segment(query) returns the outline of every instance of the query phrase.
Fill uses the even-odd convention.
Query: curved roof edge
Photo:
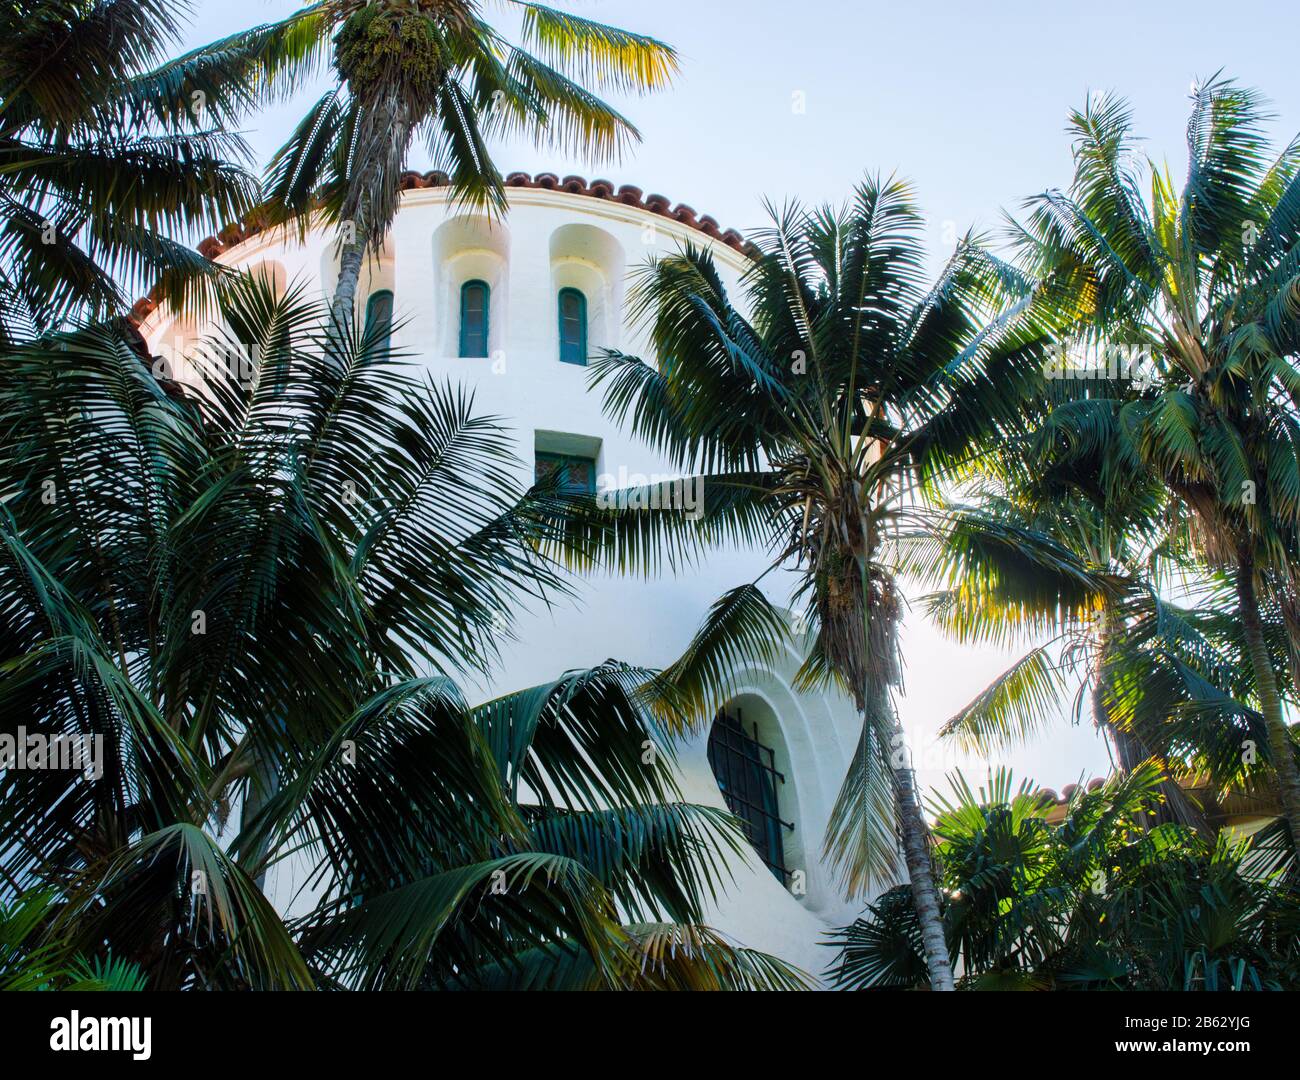
[[[685,225],[743,254],[748,254],[752,247],[736,229],[721,229],[716,219],[708,215],[699,215],[695,209],[683,203],[672,204],[670,199],[658,194],[644,194],[641,188],[626,184],[617,187],[610,181],[598,179],[588,182],[583,176],[571,175],[562,178],[552,173],[511,172],[504,180],[506,188],[542,189],[612,202],[633,207]],[[208,236],[196,245],[197,250],[210,260],[262,232],[265,226],[252,218],[240,223],[233,223],[214,236]],[[400,176],[399,187],[402,191],[450,186],[450,178],[442,171],[435,170],[424,173],[406,171]],[[129,319],[138,326],[157,308],[157,301],[148,296],[139,300],[132,307]]]

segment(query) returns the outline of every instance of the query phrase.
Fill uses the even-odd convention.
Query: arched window
[[[785,864],[785,832],[794,830],[794,824],[780,817],[778,786],[785,784],[785,776],[775,768],[775,750],[759,741],[757,725],[752,732],[746,732],[740,708],[719,711],[711,728],[707,747],[708,760],[728,808],[742,823],[746,836],[762,860],[783,885],[791,873]]]
[[[567,287],[560,290],[558,296],[559,357],[562,362],[580,365],[587,365],[587,320],[586,299],[583,293],[576,289]]]
[[[380,290],[371,294],[367,303],[364,334],[366,338],[377,337],[379,341],[379,348],[386,353],[390,344],[393,310],[393,293],[388,290]]]
[[[461,289],[459,356],[464,357],[487,357],[488,351],[490,290],[488,285],[479,279],[465,282]]]

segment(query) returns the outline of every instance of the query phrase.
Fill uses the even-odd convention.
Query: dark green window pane
[[[463,357],[487,357],[488,350],[490,290],[487,284],[481,281],[469,281],[462,286],[461,295],[460,347],[459,355]]]
[[[393,294],[387,290],[381,290],[372,294],[368,299],[364,332],[367,340],[373,335],[379,338],[379,347],[385,352],[389,351],[393,311]]]
[[[560,358],[562,362],[583,365],[587,364],[587,325],[586,302],[584,295],[576,289],[566,288],[561,290],[558,297],[560,350]]]

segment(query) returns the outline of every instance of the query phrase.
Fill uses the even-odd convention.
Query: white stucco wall
[[[521,483],[530,483],[537,432],[582,436],[598,444],[597,473],[669,474],[667,463],[604,416],[599,393],[587,391],[587,368],[559,362],[555,295],[562,286],[577,286],[588,296],[589,350],[612,346],[653,359],[643,333],[626,320],[627,272],[656,252],[672,251],[685,241],[712,246],[724,279],[732,287],[743,269],[743,256],[700,232],[632,205],[536,188],[510,188],[510,213],[500,224],[450,208],[445,187],[407,191],[383,256],[363,270],[359,304],[380,287],[394,293],[394,348],[435,376],[474,387],[479,411],[508,417],[517,438]],[[775,953],[814,973],[823,971],[833,952],[819,943],[827,929],[850,921],[860,906],[844,903],[820,858],[822,833],[860,727],[850,704],[839,695],[798,695],[788,684],[799,658],[791,656],[775,671],[750,671],[735,689],[758,709],[768,708],[780,726],[779,766],[788,779],[780,794],[782,815],[797,825],[788,849],[799,855],[808,893],[796,898],[756,859],[733,867],[736,882],[710,915],[710,922],[741,944]],[[492,685],[465,688],[469,697],[484,697],[550,680],[561,672],[614,658],[645,666],[663,666],[678,655],[712,601],[728,589],[755,578],[767,565],[761,553],[739,550],[718,554],[690,573],[648,581],[602,577],[579,582],[576,600],[520,613]],[[222,262],[249,268],[268,263],[279,282],[301,280],[328,295],[336,276],[331,233],[313,232],[303,241],[272,234],[257,235],[219,256]],[[489,358],[460,358],[457,353],[460,284],[475,277],[492,285]],[[680,782],[686,799],[720,806],[724,803],[706,758],[707,731],[680,746]],[[196,332],[157,311],[141,328],[154,352]],[[275,902],[285,905],[303,882],[290,865],[271,884]],[[762,582],[771,599],[784,604],[791,580],[775,573]]]

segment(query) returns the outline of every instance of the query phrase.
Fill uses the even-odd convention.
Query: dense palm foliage
[[[151,987],[797,986],[801,977],[774,960],[729,945],[700,924],[704,904],[726,880],[720,858],[738,842],[726,814],[678,801],[671,771],[675,709],[653,720],[647,702],[653,675],[612,662],[473,707],[451,679],[467,666],[486,671],[517,604],[561,587],[555,569],[537,554],[553,490],[516,490],[508,437],[463,394],[409,377],[381,340],[339,328],[322,304],[242,278],[220,291],[220,323],[206,355],[236,360],[228,371],[191,364],[187,389],[164,380],[113,330],[94,326],[13,352],[0,375],[0,706],[5,733],[103,737],[102,771],[9,768],[0,789],[3,896],[38,887],[49,899],[32,943],[136,964]],[[278,881],[279,913],[262,888]]]
[[[986,481],[975,504],[951,509],[943,526],[910,552],[909,570],[945,586],[925,599],[929,615],[942,630],[965,642],[1023,643],[1028,650],[947,722],[940,734],[982,754],[993,754],[1040,733],[1069,712],[1071,683],[1081,682],[1073,704],[1076,720],[1085,712],[1110,742],[1115,767],[1128,771],[1154,756],[1167,772],[1157,816],[1207,830],[1206,805],[1189,797],[1185,787],[1209,785],[1217,793],[1270,786],[1265,757],[1242,754],[1241,747],[1268,742],[1261,715],[1248,705],[1256,688],[1244,641],[1223,582],[1191,580],[1196,568],[1171,558],[1178,545],[1159,529],[1165,522],[1161,500],[1135,476],[1118,501],[1107,503],[1077,470],[1075,461],[1059,470],[1031,439],[1032,470],[1012,469],[1014,483]],[[1286,652],[1283,628],[1273,624],[1267,635],[1278,656]],[[1161,594],[1172,588],[1184,595],[1180,604]],[[998,469],[1014,458],[1003,454]]]
[[[216,229],[244,215],[259,199],[257,182],[238,166],[246,151],[231,122],[251,101],[251,88],[241,81],[248,59],[233,52],[198,52],[163,60],[177,39],[179,5],[169,0],[42,0],[36,3],[0,3],[0,344],[11,343],[82,317],[118,314],[147,288],[171,302],[195,299],[196,285],[212,278],[215,267],[176,237],[192,229]]]
[[[1180,193],[1167,170],[1137,157],[1128,106],[1110,95],[1096,97],[1073,116],[1075,176],[1069,192],[1048,191],[1029,201],[1027,218],[1014,232],[1025,265],[1061,303],[1062,323],[1085,348],[1127,346],[1145,354],[1140,378],[1106,378],[1053,408],[1041,434],[1058,462],[1074,459],[1092,470],[1096,487],[1111,505],[1137,472],[1161,484],[1186,554],[1230,579],[1254,685],[1250,703],[1264,717],[1266,748],[1293,840],[1300,845],[1300,776],[1295,741],[1285,722],[1281,669],[1300,657],[1300,594],[1294,568],[1300,564],[1300,416],[1300,367],[1300,139],[1273,156],[1262,130],[1264,115],[1258,94],[1216,77],[1196,87],[1188,134],[1189,174]],[[1290,645],[1280,656],[1269,648],[1266,623],[1285,621]]]
[[[769,548],[775,565],[788,565],[800,575],[796,599],[813,645],[798,680],[804,687],[834,681],[852,697],[864,719],[862,737],[830,822],[826,849],[855,895],[897,872],[900,836],[938,987],[945,985],[944,952],[921,817],[910,771],[897,757],[904,744],[891,697],[901,681],[897,639],[902,603],[894,573],[891,538],[929,527],[918,493],[981,445],[1017,424],[1016,398],[1040,385],[1044,339],[1031,294],[1017,277],[967,237],[932,283],[925,280],[920,216],[902,182],[868,179],[845,210],[790,208],[775,216],[742,283],[743,299],[731,299],[708,252],[689,248],[649,264],[636,284],[636,304],[651,328],[658,364],[612,351],[594,364],[592,381],[605,387],[607,410],[701,483],[706,508],[699,518],[622,509],[618,492],[569,522],[569,556],[575,563],[645,571],[691,559],[716,543],[748,542]],[[785,624],[755,584],[742,585],[717,602],[682,663],[669,673],[697,697],[719,696],[734,662],[743,656],[768,657]],[[655,505],[629,496],[626,506]]]
[[[339,84],[316,102],[270,165],[265,216],[270,220],[297,219],[305,224],[316,213],[339,226],[339,269],[335,309],[341,319],[350,319],[359,272],[366,252],[379,250],[397,210],[400,177],[415,139],[423,139],[436,168],[449,174],[455,198],[504,209],[504,184],[486,145],[491,137],[518,135],[601,159],[616,155],[639,135],[629,121],[589,89],[642,92],[666,87],[678,67],[674,51],[662,42],[538,4],[512,0],[505,6],[523,20],[518,45],[486,21],[476,0],[323,0],[280,23],[259,27],[229,40],[231,48],[257,56],[261,78],[273,82],[315,66],[328,55]]]
[[[52,890],[37,890],[20,895],[8,903],[0,903],[0,991],[36,990],[103,991],[126,991],[144,989],[145,980],[138,967],[130,963],[108,959],[90,960],[70,952],[66,940],[45,934],[46,924],[57,911],[57,896]]]
[[[1159,797],[1160,770],[1148,763],[1090,791],[1078,790],[1055,821],[1051,802],[999,769],[977,793],[959,776],[954,780],[952,797],[935,799],[933,828],[945,897],[944,925],[966,989],[1149,990],[1275,990],[1300,988],[1300,896],[1295,892],[1293,857],[1277,826],[1263,831],[1249,844],[1233,845],[1224,834],[1213,840],[1173,823],[1144,828]],[[928,976],[907,885],[878,897],[862,919],[838,932],[833,981],[846,989],[901,989],[925,986]]]
[[[968,235],[931,282],[917,209],[905,184],[869,178],[845,208],[775,210],[733,298],[708,251],[688,246],[643,268],[632,293],[658,359],[607,352],[591,370],[610,413],[701,485],[703,514],[645,513],[649,492],[597,499],[545,482],[525,490],[502,425],[461,390],[412,377],[352,311],[362,262],[385,242],[411,146],[420,137],[460,201],[504,212],[504,189],[487,141],[511,134],[608,159],[639,136],[591,87],[638,93],[667,86],[678,62],[665,43],[523,1],[518,44],[488,22],[476,0],[329,0],[172,60],[177,5],[156,0],[54,0],[0,6],[0,735],[102,740],[102,772],[5,761],[0,795],[0,988],[37,989],[240,988],[755,988],[804,986],[805,976],[702,925],[741,841],[728,814],[679,799],[673,739],[724,700],[741,661],[772,661],[790,620],[752,581],[717,600],[682,658],[661,674],[612,661],[479,704],[464,699],[457,676],[487,677],[517,607],[565,593],[567,567],[651,573],[745,543],[794,573],[802,689],[836,685],[855,702],[864,726],[824,842],[851,896],[897,881],[839,936],[834,980],[849,988],[1300,989],[1300,746],[1285,720],[1300,680],[1300,139],[1271,155],[1259,96],[1217,76],[1194,90],[1185,185],[1137,155],[1125,102],[1101,95],[1073,115],[1074,183],[1031,199],[1014,229],[1015,268]],[[1115,748],[1118,770],[1102,789],[1075,792],[1063,814],[1000,772],[978,794],[959,780],[927,829],[899,722],[901,582],[909,573],[939,584],[928,613],[962,641],[1030,641],[1029,652],[948,723],[944,733],[986,752],[1033,733],[1061,712],[1070,674]],[[255,213],[259,222],[338,225],[339,279],[331,305],[225,274],[178,239]],[[243,169],[237,118],[327,63],[337,79],[271,162],[263,192]],[[179,311],[215,303],[219,328],[199,356],[157,366],[113,317],[147,287]],[[1241,844],[1215,829],[1214,798],[1245,792],[1280,801],[1284,819]],[[1118,346],[1142,353],[1142,370],[1053,380],[1054,339],[1095,358]]]
[[[1075,711],[1089,701],[1092,718],[1112,739],[1118,772],[1105,791],[1076,795],[1063,822],[1049,825],[1042,799],[998,776],[978,797],[959,781],[956,802],[938,801],[936,831],[948,939],[968,987],[1254,989],[1296,986],[1294,829],[1289,796],[1298,750],[1283,713],[1296,694],[1295,495],[1300,492],[1295,359],[1300,328],[1297,143],[1273,159],[1266,150],[1257,95],[1216,79],[1196,89],[1189,130],[1189,177],[1179,197],[1165,171],[1149,166],[1150,200],[1144,198],[1125,104],[1111,97],[1094,98],[1074,116],[1076,176],[1069,193],[1050,191],[1029,201],[1029,220],[1012,231],[1026,272],[1038,282],[1044,309],[1064,341],[1040,397],[1025,400],[1025,431],[977,465],[939,529],[909,547],[906,568],[942,585],[928,600],[929,614],[958,640],[1028,642],[1028,652],[948,722],[943,734],[986,754],[1033,734],[1062,713],[1071,676],[1084,676]],[[880,898],[863,920],[841,932],[837,979],[846,986],[918,986],[926,973],[905,888]],[[1221,802],[1243,796],[1262,807],[1281,798],[1285,818],[1239,848],[1223,831]]]

